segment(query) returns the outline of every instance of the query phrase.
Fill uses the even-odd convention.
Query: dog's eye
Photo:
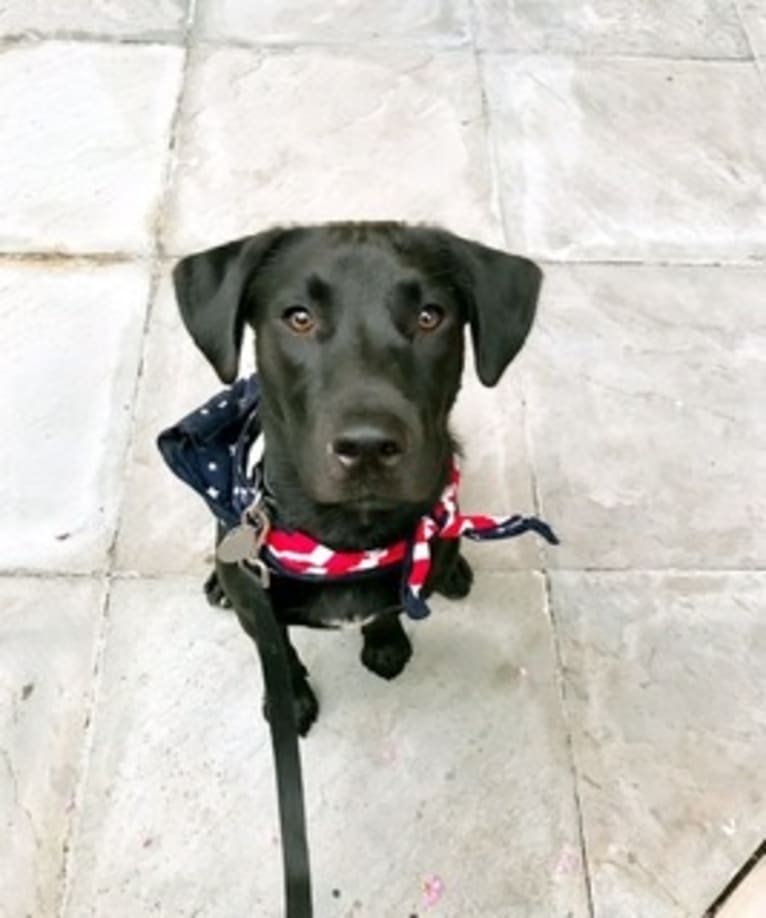
[[[293,306],[285,310],[282,317],[291,330],[302,335],[309,332],[316,326],[316,321],[314,317],[308,309],[302,306]]]
[[[421,330],[426,331],[433,331],[440,325],[444,317],[444,312],[442,308],[433,304],[427,304],[421,308],[418,317],[418,325]]]

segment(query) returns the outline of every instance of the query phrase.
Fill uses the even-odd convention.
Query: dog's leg
[[[471,567],[459,551],[460,545],[459,540],[445,540],[435,542],[432,548],[432,571],[426,586],[426,595],[436,591],[448,599],[461,599],[467,596],[470,591],[473,581],[473,573]]]
[[[224,591],[234,609],[243,628],[253,641],[257,642],[257,632],[255,623],[254,604],[258,602],[270,602],[268,593],[254,586],[250,578],[234,565],[216,564],[216,572],[220,586]],[[305,736],[317,718],[319,710],[318,701],[308,681],[308,673],[290,641],[287,627],[280,624],[280,628],[288,661],[294,698],[294,710],[296,725],[300,735]],[[269,712],[269,698],[264,696],[262,709],[264,715],[268,720]]]
[[[204,593],[209,604],[214,607],[228,609],[232,607],[229,599],[221,586],[216,570],[214,569],[207,578],[203,586]]]
[[[412,655],[411,643],[400,622],[400,613],[396,611],[383,614],[362,628],[364,641],[360,659],[365,667],[383,678],[392,679],[402,671]]]
[[[290,641],[287,627],[281,626],[281,631],[289,663],[294,700],[294,714],[298,731],[301,736],[306,736],[319,714],[319,705],[316,696],[308,681],[308,672]],[[270,711],[269,698],[265,694],[262,708],[264,717],[268,720]]]
[[[469,594],[473,581],[473,572],[469,564],[462,554],[458,553],[453,565],[444,575],[436,590],[447,599],[463,599]]]

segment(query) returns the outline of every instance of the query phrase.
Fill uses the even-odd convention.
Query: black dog
[[[390,223],[343,224],[271,230],[181,259],[173,274],[184,325],[224,382],[236,379],[244,326],[255,330],[257,364],[262,388],[262,421],[266,444],[265,474],[278,509],[280,525],[304,531],[337,551],[379,547],[409,536],[421,515],[433,506],[446,482],[455,445],[447,421],[459,388],[463,364],[463,327],[469,322],[479,379],[492,387],[521,347],[532,324],[542,275],[535,263],[460,238],[441,230]],[[351,583],[311,583],[276,577],[268,594],[283,630],[291,662],[298,728],[305,735],[318,714],[318,704],[301,662],[289,642],[287,627],[296,624],[324,627],[359,622],[363,633],[362,663],[389,680],[401,672],[411,655],[411,645],[400,623],[400,574],[392,571]],[[427,589],[454,598],[467,595],[473,576],[455,541],[436,541]],[[248,578],[236,565],[216,563],[216,578],[247,632],[253,637],[252,592]]]

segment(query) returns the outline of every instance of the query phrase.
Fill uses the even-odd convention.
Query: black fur
[[[463,370],[463,326],[470,325],[478,375],[485,385],[494,385],[523,344],[532,323],[542,275],[534,263],[457,237],[440,230],[389,223],[362,223],[272,230],[181,259],[173,274],[179,306],[188,331],[224,381],[236,379],[244,325],[255,330],[257,364],[262,386],[267,480],[277,502],[279,521],[342,551],[379,546],[409,535],[422,513],[434,504],[444,485],[455,444],[447,423]],[[346,622],[363,622],[362,662],[381,677],[392,678],[402,670],[413,651],[399,620],[399,577],[394,573],[348,584],[311,584],[276,578],[268,594],[244,589],[239,568],[217,563],[216,576],[205,585],[210,602],[232,603],[246,631],[254,637],[252,603],[269,600],[283,626],[292,666],[299,729],[306,734],[319,710],[304,667],[289,643],[287,628],[295,624],[323,627]],[[473,574],[453,541],[434,545],[434,562],[427,589],[457,599],[469,592]]]

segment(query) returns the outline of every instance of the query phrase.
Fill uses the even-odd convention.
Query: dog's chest
[[[272,602],[277,616],[287,624],[303,625],[318,628],[333,628],[360,627],[370,622],[380,615],[400,607],[399,578],[387,572],[382,573],[351,583],[311,583],[288,581],[281,582],[272,593]]]

